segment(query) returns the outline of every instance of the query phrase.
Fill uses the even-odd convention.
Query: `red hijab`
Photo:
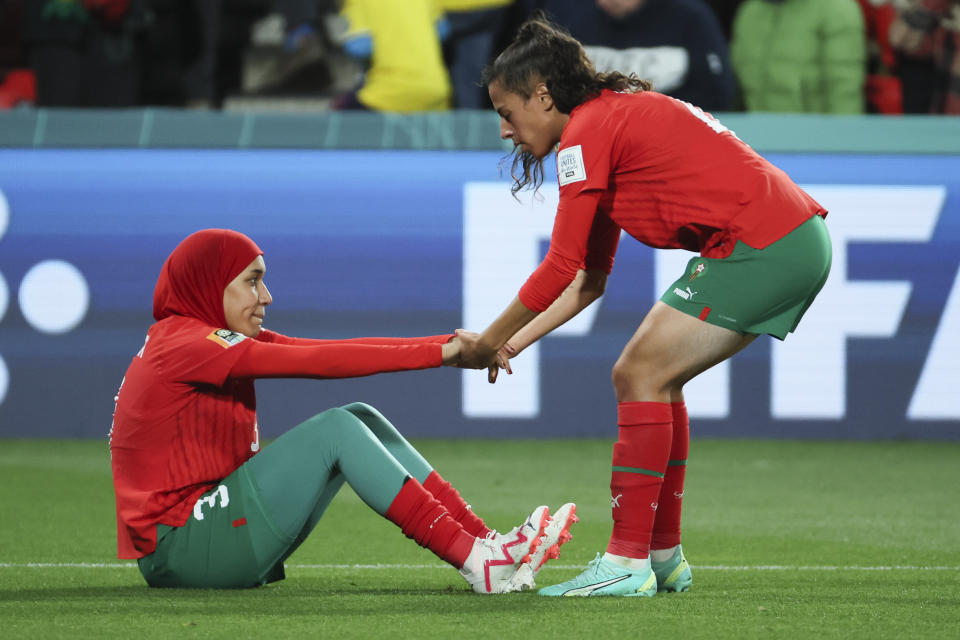
[[[153,309],[154,318],[159,321],[173,314],[198,319],[212,326],[226,328],[226,322],[223,306],[224,288],[235,278],[259,255],[263,255],[263,251],[245,234],[226,229],[206,229],[191,234],[176,247],[164,263],[154,292]]]

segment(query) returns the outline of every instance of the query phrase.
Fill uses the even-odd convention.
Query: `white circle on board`
[[[2,404],[5,398],[8,388],[9,376],[7,368],[2,356],[0,356],[0,404]]]
[[[44,333],[55,334],[65,333],[76,327],[84,318],[88,309],[90,296],[87,283],[81,272],[74,265],[62,260],[47,260],[34,265],[24,277],[19,290],[19,301],[22,313],[29,324],[35,329]]]

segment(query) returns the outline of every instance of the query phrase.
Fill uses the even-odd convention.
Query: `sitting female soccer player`
[[[404,339],[378,338],[332,341],[291,338],[262,328],[265,309],[273,301],[262,279],[266,270],[262,252],[251,239],[235,231],[208,229],[187,237],[165,261],[154,294],[154,318],[143,347],[134,357],[118,392],[110,443],[117,508],[119,558],[137,559],[141,572],[150,586],[223,588],[256,586],[284,578],[283,562],[310,533],[343,483],[347,482],[370,507],[399,526],[404,533],[458,569],[477,593],[500,593],[531,588],[535,571],[569,539],[569,526],[576,520],[574,504],[564,505],[552,519],[546,507],[538,507],[523,524],[506,535],[493,532],[379,412],[361,402],[325,411],[287,432],[261,452],[255,409],[254,379],[284,377],[337,378],[456,364],[461,342],[449,335]]]
[[[460,365],[479,367],[501,364],[509,370],[509,359],[581,311],[601,296],[623,231],[651,247],[685,249],[699,253],[647,313],[614,366],[612,375],[618,406],[618,441],[614,444],[610,486],[613,529],[605,554],[596,558],[578,578],[539,591],[544,596],[650,596],[659,591],[689,590],[693,578],[680,546],[680,518],[690,430],[682,390],[687,381],[745,348],[761,333],[784,339],[797,325],[826,280],[831,264],[831,244],[823,217],[825,209],[713,117],[694,106],[650,90],[650,83],[617,72],[597,73],[578,41],[546,20],[535,18],[522,25],[513,41],[483,73],[492,104],[501,117],[500,135],[515,144],[515,190],[543,182],[543,159],[557,147],[559,198],[549,252],[512,302],[481,335],[464,335]]]

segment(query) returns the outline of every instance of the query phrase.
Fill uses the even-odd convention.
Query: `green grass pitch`
[[[531,592],[498,596],[473,595],[457,574],[367,508],[346,486],[305,545],[289,559],[286,581],[258,589],[228,592],[148,589],[131,563],[116,560],[112,487],[105,441],[0,440],[0,638],[505,638],[960,638],[960,443],[860,443],[694,439],[691,449],[684,517],[684,546],[694,571],[694,588],[687,594],[661,594],[651,599],[546,599]],[[573,529],[574,539],[538,577],[540,586],[568,579],[605,547],[610,527],[608,480],[611,442],[599,440],[512,441],[419,440],[414,443],[492,526],[509,530],[536,505],[577,501],[581,520]]]

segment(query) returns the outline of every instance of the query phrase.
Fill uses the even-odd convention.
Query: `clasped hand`
[[[505,369],[508,374],[512,374],[509,359],[515,354],[515,350],[508,344],[497,350],[482,342],[480,334],[458,328],[455,333],[455,337],[443,346],[443,365],[469,369],[488,369],[488,380],[491,384],[496,381],[499,369]]]

